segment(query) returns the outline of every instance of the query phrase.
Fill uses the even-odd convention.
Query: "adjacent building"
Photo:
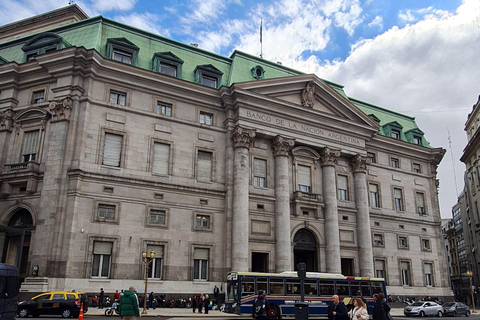
[[[148,274],[150,291],[169,293],[211,292],[214,284],[220,287],[229,270],[272,272],[294,270],[299,262],[306,262],[307,270],[386,279],[390,295],[450,297],[438,200],[436,170],[446,150],[432,147],[412,117],[348,97],[341,85],[238,51],[224,57],[101,17],[88,18],[77,5],[71,6],[0,27],[0,223],[26,232],[20,252],[18,235],[4,235],[2,261],[14,264],[21,251],[21,272],[25,278],[23,291],[68,290],[97,291],[101,286],[108,292],[134,285],[141,289],[146,274],[141,252],[156,252]]]

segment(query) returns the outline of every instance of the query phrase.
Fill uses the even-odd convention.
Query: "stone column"
[[[237,271],[248,271],[249,267],[248,262],[249,256],[249,183],[250,170],[249,169],[249,148],[255,136],[255,131],[236,126],[232,132],[232,138],[234,146],[234,173],[233,190],[234,194],[233,199],[232,234],[232,270]]]
[[[373,253],[372,244],[368,199],[368,191],[366,179],[366,173],[367,165],[371,160],[358,154],[351,161],[354,174],[354,190],[357,213],[357,235],[359,250],[359,255],[360,277],[374,277],[374,272]]]
[[[340,155],[340,151],[331,149],[326,147],[321,154],[321,158],[323,193],[325,207],[324,212],[325,225],[324,226],[325,230],[326,254],[327,272],[332,273],[341,273],[341,265],[340,248],[339,231],[336,184],[335,165]]]
[[[276,136],[273,140],[273,146],[275,161],[275,193],[276,197],[275,206],[275,232],[276,244],[275,267],[276,272],[280,272],[292,270],[291,255],[290,204],[289,197],[290,193],[289,186],[288,161],[289,153],[294,144],[294,140],[284,138],[280,136]]]

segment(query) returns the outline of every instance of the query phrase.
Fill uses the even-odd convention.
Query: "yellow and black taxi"
[[[87,295],[82,292],[50,292],[46,293],[43,293],[33,297],[29,300],[21,301],[18,305],[17,313],[19,317],[24,318],[31,316],[36,317],[42,315],[60,315],[64,318],[75,317],[79,316],[81,305],[83,302],[83,312],[87,312],[88,308],[87,299]]]

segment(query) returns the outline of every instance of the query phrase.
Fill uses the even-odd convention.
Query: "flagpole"
[[[263,18],[261,19],[260,32],[260,36],[261,52],[260,57],[263,58],[263,48],[262,33]]]

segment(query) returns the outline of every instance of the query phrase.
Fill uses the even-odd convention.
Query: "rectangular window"
[[[160,66],[159,69],[160,73],[175,77],[177,76],[177,67],[168,63],[160,62]]]
[[[399,162],[398,158],[393,158],[392,156],[391,161],[391,167],[395,168],[399,168]]]
[[[374,234],[373,237],[373,245],[376,246],[384,246],[384,239],[383,234]]]
[[[420,164],[416,163],[413,163],[412,166],[412,171],[416,173],[421,173],[421,168]]]
[[[158,225],[165,225],[166,217],[166,212],[167,211],[163,210],[150,209],[149,216],[149,224]]]
[[[299,191],[307,193],[311,193],[311,168],[308,166],[298,165],[297,168],[298,192]]]
[[[431,250],[431,246],[430,241],[429,239],[423,239],[421,240],[422,242],[422,250],[426,251],[430,251]]]
[[[162,279],[163,269],[163,267],[164,247],[159,245],[147,245],[147,256],[149,256],[150,252],[154,251],[155,253],[155,257],[151,263],[150,263],[148,271],[148,278],[151,279]]]
[[[380,208],[379,195],[378,189],[379,189],[377,184],[369,184],[369,193],[370,207],[375,208]]]
[[[97,278],[109,278],[110,264],[113,244],[112,242],[94,241],[94,245],[92,267],[92,277]]]
[[[425,278],[425,285],[428,286],[434,286],[433,279],[433,268],[432,263],[426,263],[424,264]]]
[[[111,90],[110,93],[110,100],[109,98],[110,103],[118,105],[125,106],[126,104],[126,93],[124,93],[116,91]]]
[[[394,202],[395,210],[398,212],[403,212],[403,194],[402,189],[394,188]]]
[[[422,143],[422,138],[419,136],[413,136],[413,140],[414,144],[421,145]]]
[[[194,280],[200,280],[204,281],[208,280],[208,267],[209,253],[209,249],[201,248],[195,248],[194,251]]]
[[[169,167],[170,149],[170,145],[168,144],[159,143],[155,142],[154,144],[153,157],[153,161],[152,172],[157,174],[168,175],[169,173]]]
[[[45,90],[37,90],[39,91],[34,91],[32,97],[32,104],[34,104],[43,103],[45,100]]]
[[[266,160],[254,158],[253,164],[254,178],[254,185],[255,187],[266,188],[267,186],[267,162]]]
[[[102,220],[108,220],[113,221],[115,220],[115,216],[116,206],[114,205],[103,204],[99,204],[97,208],[97,219]]]
[[[367,152],[367,158],[370,159],[370,163],[376,163],[376,155],[375,153]]]
[[[404,248],[402,249],[408,248],[408,240],[406,236],[399,236],[398,239],[398,247],[400,248]]]
[[[197,228],[206,229],[210,229],[210,216],[206,215],[197,214],[196,217],[196,226]]]
[[[113,52],[112,56],[112,60],[118,61],[127,64],[132,64],[132,55],[133,54],[122,51],[114,49]]]
[[[172,116],[172,105],[167,103],[164,103],[159,101],[158,103],[157,101],[156,112],[157,114],[161,114],[167,116]]]
[[[385,278],[386,274],[385,273],[385,261],[383,260],[375,260],[374,265],[375,263],[375,274],[377,278]]]
[[[395,139],[400,139],[400,131],[396,130],[391,130],[391,137]]]
[[[105,137],[103,153],[103,157],[102,164],[107,166],[120,167],[121,162],[122,148],[123,140],[123,136],[121,135],[109,133],[105,133]]]
[[[402,261],[400,262],[401,276],[401,284],[404,286],[411,286],[410,269],[410,262],[408,261]]]
[[[417,210],[418,214],[422,216],[427,214],[426,211],[424,198],[424,194],[419,192],[416,193],[416,198]]]
[[[212,162],[213,154],[210,152],[202,151],[198,151],[197,160],[197,181],[204,182],[211,182],[212,178]]]
[[[22,150],[22,161],[24,162],[35,161],[37,158],[38,144],[39,134],[40,130],[35,130],[31,131],[28,131],[24,133],[24,138]]]
[[[337,186],[338,196],[338,200],[345,201],[349,200],[348,199],[348,181],[347,176],[338,175],[337,178]]]
[[[216,88],[218,87],[218,79],[215,77],[203,74],[202,73],[201,82],[202,84],[209,87]]]
[[[200,124],[203,124],[211,126],[213,125],[213,114],[208,113],[204,112],[201,111],[199,121],[200,119]]]

